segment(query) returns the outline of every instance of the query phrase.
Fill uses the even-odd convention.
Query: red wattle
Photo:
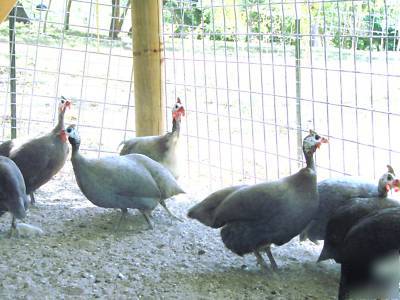
[[[66,143],[68,138],[67,139],[67,135],[65,131],[63,129],[60,133],[60,138],[62,142]]]

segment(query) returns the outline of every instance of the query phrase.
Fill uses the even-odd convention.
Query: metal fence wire
[[[312,128],[330,139],[330,146],[317,154],[319,179],[340,174],[360,175],[369,178],[379,177],[389,162],[396,168],[400,161],[400,142],[396,130],[400,125],[400,58],[399,54],[400,4],[397,0],[298,0],[164,0],[162,12],[162,38],[164,50],[166,112],[170,111],[177,96],[182,99],[187,111],[182,130],[182,159],[187,162],[183,177],[194,183],[212,189],[240,182],[251,183],[275,179],[295,172],[303,162],[298,146],[306,131]],[[21,1],[29,18],[29,24],[17,23],[15,44],[17,69],[17,136],[30,136],[48,131],[55,118],[56,96],[64,95],[73,99],[75,107],[67,122],[79,124],[84,150],[93,155],[109,155],[116,152],[119,141],[135,136],[134,105],[132,90],[132,50],[129,1],[68,0],[48,2]],[[4,140],[10,137],[8,26],[3,23],[0,27],[0,90],[2,115],[0,137]],[[166,117],[169,131],[172,126],[169,112]],[[47,9],[40,8],[39,4],[46,5]]]

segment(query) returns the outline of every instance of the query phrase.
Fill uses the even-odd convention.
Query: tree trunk
[[[49,0],[49,4],[45,14],[45,18],[43,28],[43,33],[47,32],[46,31],[47,22],[49,10],[50,10],[52,0]]]
[[[64,23],[64,30],[69,30],[70,13],[72,2],[72,0],[67,0],[66,10],[65,14]]]
[[[119,33],[120,33],[126,16],[130,6],[131,1],[129,0],[128,1],[121,16],[120,16],[119,20],[117,20],[115,27],[115,37],[117,37]]]
[[[112,13],[110,26],[109,35],[110,38],[115,39],[117,38],[118,34],[116,30],[117,29],[117,25],[120,14],[120,0],[112,0]]]

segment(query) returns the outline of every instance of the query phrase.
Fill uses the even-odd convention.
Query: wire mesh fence
[[[196,170],[218,186],[240,181],[251,182],[277,178],[292,173],[298,169],[299,155],[298,128],[304,131],[311,127],[329,137],[331,142],[329,149],[320,151],[318,161],[320,178],[341,174],[361,175],[372,178],[378,175],[388,162],[396,164],[399,158],[399,146],[395,129],[399,124],[398,88],[399,82],[398,28],[400,4],[395,1],[287,1],[216,0],[212,1],[168,1],[164,8],[164,33],[166,68],[166,93],[184,94],[190,111],[187,130],[188,158],[191,174]]]
[[[188,112],[182,124],[182,160],[187,161],[186,176],[190,180],[213,189],[233,183],[256,182],[278,178],[296,172],[302,159],[299,150],[299,134],[313,128],[330,139],[330,147],[319,151],[317,159],[320,178],[342,174],[360,175],[371,178],[379,176],[386,164],[399,162],[400,144],[396,129],[400,124],[400,106],[398,102],[400,83],[399,31],[400,5],[397,1],[371,0],[281,1],[275,0],[164,0],[162,12],[162,39],[164,44],[165,96],[168,113],[177,96],[182,98]],[[82,138],[83,148],[93,155],[108,155],[115,152],[120,141],[135,135],[134,106],[132,91],[132,49],[131,45],[129,1],[67,1],[46,2],[22,1],[31,24],[18,23],[16,29],[17,99],[17,136],[30,136],[47,131],[55,119],[56,96],[62,95],[74,99],[75,107],[68,122],[78,123]],[[0,102],[2,140],[9,138],[10,128],[8,28],[4,22],[0,27],[0,95],[5,101]],[[167,125],[171,129],[171,115],[167,113]]]

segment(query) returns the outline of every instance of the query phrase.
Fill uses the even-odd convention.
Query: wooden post
[[[132,28],[133,50],[133,61],[135,102],[136,132],[136,136],[159,135],[164,132],[164,108],[162,90],[163,92],[162,81],[163,47],[161,43],[161,11],[162,0],[132,0]]]
[[[4,21],[9,14],[11,10],[14,6],[16,4],[17,0],[3,0],[1,1],[0,10],[0,23]]]

